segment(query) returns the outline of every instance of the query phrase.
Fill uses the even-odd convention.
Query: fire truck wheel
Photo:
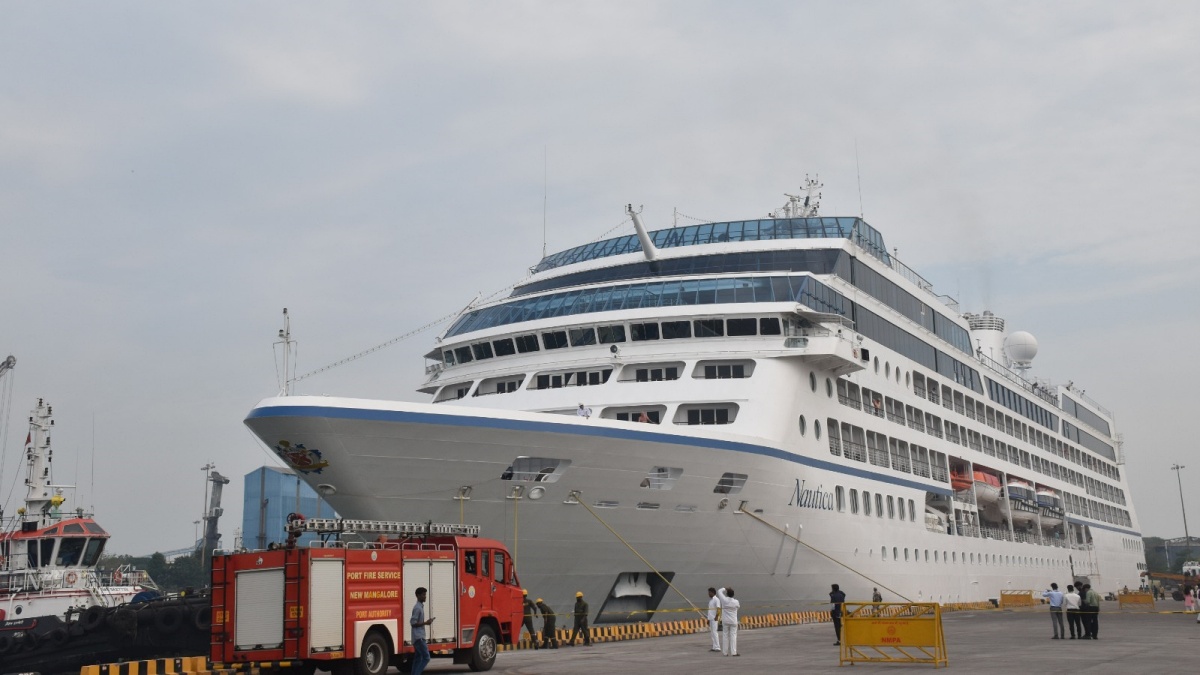
[[[481,625],[473,648],[469,665],[470,670],[478,672],[490,670],[494,664],[497,652],[497,643],[492,627]]]
[[[386,639],[379,632],[371,631],[364,637],[359,656],[354,662],[354,675],[382,675],[387,672],[390,665],[390,650]]]

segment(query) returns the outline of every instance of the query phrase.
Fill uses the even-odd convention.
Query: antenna
[[[292,361],[292,354],[295,343],[290,336],[290,318],[287,308],[283,308],[284,326],[278,333],[279,341],[275,342],[273,346],[282,345],[282,371],[281,376],[277,374],[277,379],[280,386],[279,396],[290,396],[292,386],[295,380],[294,375],[294,365]]]
[[[864,217],[861,183],[861,174],[858,151],[857,138],[855,138],[855,149],[856,169],[856,173],[858,185],[858,193],[860,204],[860,219]]]
[[[547,254],[547,212],[548,190],[548,146],[544,146],[544,186],[543,209],[543,246],[542,257],[545,258]]]

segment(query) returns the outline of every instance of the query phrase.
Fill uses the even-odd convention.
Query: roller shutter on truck
[[[415,590],[424,586],[428,591],[425,612],[425,618],[436,617],[436,621],[426,628],[428,643],[456,641],[458,586],[456,563],[452,560],[405,560],[403,564],[403,590],[405,613],[404,622],[404,642],[410,645],[412,641],[412,628],[410,623],[412,607],[415,603]]]
[[[312,559],[310,568],[308,613],[309,627],[309,652],[324,652],[344,649],[344,561],[340,559]]]
[[[284,627],[284,572],[282,568],[240,571],[236,573],[235,650],[273,649],[282,646]]]

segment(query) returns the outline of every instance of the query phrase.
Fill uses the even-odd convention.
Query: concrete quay
[[[1164,613],[1160,610],[1182,609],[1182,603],[1159,603],[1156,610],[1118,610],[1115,602],[1105,602],[1100,616],[1099,640],[1052,640],[1051,620],[1046,606],[1008,610],[961,611],[942,615],[950,670],[969,673],[1058,672],[1086,672],[1090,675],[1172,675],[1198,672],[1200,655],[1200,627],[1195,614]],[[522,650],[499,653],[493,672],[509,675],[561,675],[578,674],[663,675],[720,671],[732,673],[890,673],[935,671],[927,664],[866,664],[838,667],[839,647],[835,647],[832,624],[820,623],[740,631],[738,645],[741,656],[734,658],[711,652],[707,633],[564,647],[557,650]],[[435,658],[426,672],[462,672],[466,669]]]

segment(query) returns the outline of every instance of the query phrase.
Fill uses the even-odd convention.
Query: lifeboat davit
[[[976,469],[974,472],[974,482],[977,501],[981,504],[992,504],[998,501],[1000,494],[1000,484],[999,477],[986,471]]]

